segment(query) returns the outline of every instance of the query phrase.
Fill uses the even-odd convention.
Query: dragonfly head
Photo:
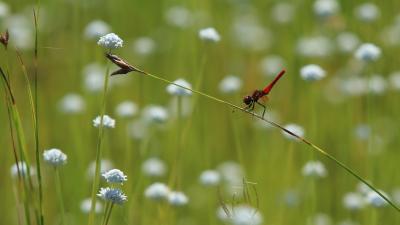
[[[249,105],[253,103],[253,99],[252,96],[248,95],[249,96],[245,96],[243,99],[244,104]]]

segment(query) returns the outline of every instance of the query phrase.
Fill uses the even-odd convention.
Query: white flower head
[[[175,191],[171,191],[168,195],[168,202],[173,206],[183,206],[187,204],[189,200],[187,196],[182,192]]]
[[[53,148],[54,149],[46,150],[44,151],[43,156],[44,161],[49,164],[56,167],[59,166],[63,165],[67,163],[67,155],[62,152],[61,150]]]
[[[96,63],[91,63],[93,64],[89,64],[83,69],[84,81],[84,86],[86,90],[93,92],[98,92],[102,90],[104,86],[104,74],[105,68],[102,66]]]
[[[60,100],[59,107],[61,111],[67,114],[78,114],[85,110],[85,103],[83,99],[80,95],[72,93],[68,93],[70,94],[67,94]]]
[[[146,176],[153,177],[161,177],[165,175],[167,169],[165,163],[161,160],[157,158],[148,158],[142,165],[142,171]]]
[[[162,183],[157,182],[152,184],[145,190],[145,197],[154,201],[160,201],[165,200],[167,199],[170,192],[170,189],[166,185]]]
[[[149,131],[149,126],[148,122],[147,122],[142,119],[136,119],[128,124],[128,128],[129,136],[135,139],[139,139],[138,140],[145,138],[148,135]]]
[[[138,37],[133,44],[133,48],[136,54],[137,53],[139,55],[145,56],[149,55],[155,51],[156,45],[155,41],[151,38],[147,37]]]
[[[260,51],[264,50],[270,46],[272,42],[272,36],[271,31],[264,26],[260,24],[260,23],[256,17],[252,15],[239,15],[234,21],[232,30],[233,34],[232,34],[234,39],[237,43],[239,47],[243,48],[244,50],[255,51]]]
[[[192,17],[193,14],[186,8],[181,6],[174,6],[167,9],[167,11],[165,13],[165,18],[168,24],[176,27],[183,28],[189,27],[192,23],[193,18]]]
[[[10,39],[17,48],[22,49],[31,49],[34,45],[33,33],[34,31],[32,28],[31,22],[30,18],[26,17],[25,15],[19,14],[8,15],[4,20],[3,27],[8,27],[9,31]],[[3,18],[2,21],[3,23]]]
[[[122,205],[123,203],[127,201],[127,196],[123,193],[121,189],[117,188],[113,188],[107,187],[105,188],[101,188],[98,194],[96,195],[98,196],[103,199],[103,200],[112,202],[114,204]]]
[[[303,168],[302,171],[303,176],[310,177],[318,178],[322,178],[327,176],[327,171],[323,163],[319,161],[310,161],[306,163]]]
[[[391,86],[394,90],[400,90],[400,71],[396,71],[396,72],[391,73],[389,78],[389,82]]]
[[[132,117],[136,115],[138,111],[138,107],[134,102],[130,101],[122,101],[116,108],[116,114],[120,116],[120,117],[127,118]]]
[[[296,124],[288,124],[284,126],[285,129],[291,132],[300,137],[304,137],[305,133],[304,128]],[[287,133],[287,132],[282,131],[282,134],[287,138],[291,140],[295,140],[297,141],[298,139],[292,135]]]
[[[314,13],[318,16],[324,18],[329,17],[336,14],[339,11],[340,7],[338,2],[336,1],[338,0],[316,0],[313,5]]]
[[[145,107],[143,111],[142,112],[143,117],[146,122],[155,123],[155,124],[159,123],[163,123],[167,121],[168,117],[168,113],[166,109],[164,107],[155,105],[152,105]]]
[[[360,140],[367,140],[371,135],[371,127],[367,124],[358,124],[355,128],[355,136]]]
[[[387,89],[387,81],[380,75],[373,75],[369,78],[368,82],[368,86],[369,92],[376,95],[380,95],[384,94]]]
[[[86,214],[90,213],[91,207],[91,198],[86,198],[88,199],[84,199],[81,203],[80,208],[82,212]],[[95,213],[99,214],[100,213],[102,212],[103,208],[102,204],[98,201],[96,201],[95,209]]]
[[[362,195],[360,193],[356,193],[350,192],[345,195],[343,199],[343,204],[345,208],[352,211],[356,211],[361,209],[364,208],[366,202]]]
[[[307,225],[333,225],[331,217],[327,214],[323,213],[317,213],[315,214],[309,218],[308,217]]]
[[[10,10],[8,5],[6,3],[2,2],[0,2],[0,18],[4,18],[8,15]]]
[[[336,38],[337,45],[340,51],[345,53],[349,53],[354,51],[360,43],[360,41],[358,37],[353,33],[349,32],[341,32]]]
[[[291,22],[293,20],[295,9],[293,5],[293,4],[286,2],[280,2],[273,6],[271,14],[272,15],[272,19],[278,23],[282,24],[286,24]]]
[[[284,62],[283,58],[277,55],[271,55],[263,58],[260,63],[261,71],[265,76],[274,76],[280,72],[284,66],[285,63]]]
[[[110,33],[101,37],[97,43],[97,44],[103,47],[108,49],[112,49],[121,48],[123,45],[123,41],[119,36],[114,33]]]
[[[215,28],[211,27],[207,28],[205,28],[200,30],[198,34],[200,38],[201,39],[205,41],[212,42],[219,42],[221,38],[220,37],[219,33],[217,32]]]
[[[300,73],[301,76],[304,80],[309,81],[316,81],[320,80],[326,76],[326,73],[324,69],[323,69],[318,65],[313,64],[309,64],[301,68]]]
[[[95,20],[91,22],[85,27],[84,34],[87,39],[93,39],[98,38],[110,32],[110,26],[106,23],[103,21],[99,20]]]
[[[109,170],[111,170],[113,168],[113,164],[110,160],[106,159],[102,159],[100,162],[100,173],[102,174]],[[90,163],[87,170],[87,175],[90,179],[94,177],[95,175],[96,166],[96,162],[94,161]]]
[[[342,81],[340,85],[340,90],[345,94],[351,96],[360,96],[367,93],[368,91],[368,81],[365,79],[361,77],[351,77]]]
[[[219,90],[223,93],[230,94],[238,92],[242,86],[242,80],[238,77],[233,75],[229,75],[225,77],[224,77],[219,84]]]
[[[371,3],[364,3],[360,5],[355,9],[355,14],[358,19],[364,22],[372,22],[376,20],[380,15],[380,11],[378,7],[375,4]]]
[[[260,212],[256,209],[250,206],[246,205],[238,205],[233,208],[233,209],[231,213],[232,214],[230,219],[229,219],[232,225],[258,225],[262,224],[263,220],[263,218]]]
[[[11,176],[14,178],[18,176],[18,170],[22,177],[25,177],[28,173],[28,168],[26,163],[22,161],[21,161],[16,164],[13,164],[10,169]],[[32,167],[29,168],[30,173],[30,177],[31,176],[35,174],[34,168]]]
[[[379,194],[372,190],[368,192],[365,197],[366,197],[366,199],[367,203],[374,207],[379,208],[383,207],[387,205],[389,205],[388,204],[384,198],[379,195]],[[380,191],[387,199],[388,197],[389,196],[385,193],[386,192]]]
[[[109,183],[112,183],[123,184],[123,182],[127,181],[127,176],[120,170],[116,169],[112,169],[102,174],[103,178]]]
[[[356,50],[354,55],[356,59],[357,59],[364,62],[369,62],[376,61],[381,55],[381,49],[377,46],[375,44],[369,43],[364,43]]]
[[[172,84],[169,84],[166,89],[169,94],[176,96],[191,96],[192,94],[192,92],[188,90],[177,86]],[[178,79],[173,82],[173,83],[184,87],[189,88],[191,89],[192,87],[190,83],[183,79]]]
[[[105,128],[115,128],[115,120],[108,116],[109,115],[104,115],[103,117],[103,121],[102,121],[101,121],[101,116],[97,116],[93,121],[93,126],[98,127],[100,126],[101,122],[102,122],[102,123]]]
[[[215,170],[206,170],[202,172],[199,179],[200,183],[205,186],[215,186],[219,185],[221,178],[221,176],[219,172]]]
[[[334,46],[332,42],[328,37],[324,36],[314,36],[312,37],[300,38],[297,44],[297,51],[301,56],[310,57],[326,57],[330,55],[334,50]]]

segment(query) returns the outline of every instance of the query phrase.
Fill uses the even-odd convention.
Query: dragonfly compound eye
[[[250,96],[246,96],[243,98],[243,102],[247,105],[250,105],[253,101],[252,97]]]

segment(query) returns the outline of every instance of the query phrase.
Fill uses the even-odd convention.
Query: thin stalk
[[[102,145],[103,135],[104,131],[103,118],[105,114],[106,104],[106,99],[109,80],[109,72],[110,68],[108,64],[106,71],[105,77],[104,78],[104,82],[103,93],[101,110],[100,117],[100,123],[99,128],[97,145],[96,154],[96,166],[94,179],[92,188],[91,201],[91,209],[90,211],[88,224],[93,225],[94,223],[95,212],[96,200],[96,194],[100,181],[100,169],[101,163],[102,149]]]
[[[60,206],[61,218],[61,225],[64,225],[65,223],[65,213],[63,197],[62,197],[61,180],[59,170],[56,166],[55,169],[55,176],[56,178],[55,183],[57,195],[59,202]]]
[[[34,105],[33,111],[34,125],[35,147],[36,165],[38,179],[39,197],[39,207],[40,225],[44,225],[43,206],[43,192],[42,185],[41,166],[40,162],[39,141],[39,128],[38,123],[39,125],[38,117],[37,112],[38,114],[38,76],[37,78],[38,72],[38,23],[39,9],[40,1],[36,1],[38,7],[37,12],[35,9],[33,10],[35,27],[35,38],[34,61],[34,96],[33,107]]]
[[[108,213],[111,203],[107,201],[105,207],[103,215],[103,220],[101,224],[104,225],[106,220],[106,218],[108,214]]]
[[[111,203],[110,208],[109,206],[108,214],[106,216],[104,225],[107,225],[111,216],[112,208],[113,210],[114,203]]]
[[[360,176],[355,172],[343,163],[327,152],[321,148],[304,138],[299,136],[283,127],[283,126],[275,122],[262,117],[262,116],[252,111],[249,111],[241,107],[213,96],[207,94],[200,91],[191,89],[192,88],[185,87],[181,85],[173,83],[173,82],[158,76],[148,73],[144,71],[139,71],[139,72],[152,78],[161,81],[165,83],[174,85],[202,96],[214,101],[225,105],[231,107],[240,111],[251,115],[255,117],[288,134],[307,145],[313,150],[319,153],[342,168],[358,180],[365,184],[385,200],[389,204],[396,210],[400,213],[400,208],[397,206],[370,183]]]

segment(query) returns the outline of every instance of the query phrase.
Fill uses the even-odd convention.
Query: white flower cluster
[[[302,174],[307,177],[320,178],[326,177],[327,175],[327,171],[323,163],[319,161],[308,161],[304,166],[302,170]]]
[[[182,192],[178,191],[171,191],[168,186],[163,183],[157,182],[152,184],[146,189],[144,194],[146,198],[147,198],[156,202],[164,201],[168,201],[169,204],[177,207],[186,205],[189,201],[188,197]]]
[[[101,122],[101,118],[102,117],[98,116],[93,120],[93,124],[95,127],[99,127],[101,123],[102,123],[104,127],[109,128],[115,128],[115,120],[108,116],[109,115],[105,115],[104,114],[103,119]]]
[[[57,167],[63,165],[67,163],[67,155],[62,152],[61,150],[53,148],[54,149],[46,150],[44,151],[43,156],[45,162],[52,166]]]
[[[209,27],[210,28],[205,28],[200,30],[199,32],[199,36],[202,40],[210,42],[219,42],[221,38],[220,37],[219,33],[217,32],[215,28]]]
[[[347,210],[352,211],[358,211],[364,208],[369,205],[376,208],[380,208],[385,206],[389,203],[381,196],[376,192],[374,191],[364,183],[359,183],[357,189],[357,191],[353,192],[349,192],[344,195],[343,200],[343,205]],[[390,199],[389,195],[383,191],[379,190],[380,193],[387,198]]]
[[[96,195],[98,196],[103,199],[103,200],[108,201],[114,204],[118,204],[120,205],[127,201],[127,197],[120,188],[112,187],[107,187],[105,188],[101,188],[99,193]],[[123,182],[127,181],[127,176],[120,170],[116,169],[112,169],[102,174],[102,175],[108,183],[113,184],[123,184]]]
[[[309,81],[316,81],[320,80],[326,76],[326,72],[319,66],[314,64],[310,64],[301,68],[300,73],[301,76],[304,80]]]
[[[178,79],[173,82],[174,84],[169,84],[166,89],[168,93],[174,96],[188,96],[192,95],[192,92],[186,89],[182,88],[182,87],[188,88],[192,88],[190,83],[183,79]],[[180,86],[183,86],[181,87],[178,87]],[[175,83],[176,85],[174,85]]]
[[[108,49],[112,49],[121,48],[123,45],[123,41],[119,36],[114,33],[110,33],[100,37],[99,42],[98,40],[97,44],[103,47]]]

